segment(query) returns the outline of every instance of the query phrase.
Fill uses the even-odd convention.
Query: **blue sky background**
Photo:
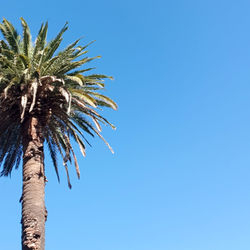
[[[113,75],[116,80],[108,82],[106,93],[118,102],[119,108],[117,112],[106,110],[105,115],[117,126],[117,130],[104,129],[103,134],[116,151],[113,156],[99,139],[91,140],[93,147],[87,149],[87,157],[83,160],[79,154],[82,178],[78,182],[73,166],[70,173],[74,189],[68,190],[64,171],[61,167],[61,184],[58,183],[50,161],[46,158],[48,183],[46,189],[46,201],[48,212],[46,239],[46,250],[86,249],[94,250],[250,250],[250,53],[250,2],[242,0],[235,1],[217,0],[175,0],[79,1],[25,1],[4,1],[1,5],[1,16],[7,18],[20,28],[18,17],[22,16],[29,22],[34,38],[42,21],[49,20],[49,38],[53,37],[68,20],[70,28],[65,35],[64,45],[84,35],[83,43],[96,40],[90,48],[89,56],[102,55],[102,59],[90,64],[97,67],[97,72]],[[21,173],[20,169],[13,173],[11,178],[0,178],[1,199],[0,216],[0,249],[11,250],[20,249],[20,221],[21,207],[18,201],[21,195]]]

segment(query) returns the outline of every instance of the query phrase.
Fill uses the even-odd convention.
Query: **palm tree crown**
[[[54,39],[47,43],[46,39],[48,27],[48,23],[42,25],[34,43],[32,42],[29,28],[25,20],[21,18],[23,30],[21,37],[11,23],[5,19],[0,25],[0,29],[4,39],[0,41],[0,139],[0,163],[2,167],[1,175],[8,176],[14,167],[18,167],[23,154],[22,150],[23,132],[25,121],[31,117],[36,117],[40,122],[42,129],[42,137],[47,143],[56,173],[59,181],[57,158],[57,152],[62,156],[64,165],[67,173],[69,187],[71,187],[68,174],[67,162],[73,159],[78,177],[80,177],[79,169],[76,157],[71,144],[72,139],[77,142],[83,155],[85,155],[85,143],[89,143],[83,134],[86,133],[92,136],[96,135],[103,139],[112,152],[112,150],[108,143],[104,140],[100,133],[101,129],[100,123],[109,125],[113,128],[115,127],[96,111],[103,106],[109,107],[113,109],[117,109],[116,103],[109,98],[99,93],[104,87],[103,79],[111,77],[105,75],[93,74],[87,74],[92,68],[78,68],[98,57],[89,58],[84,56],[87,52],[86,48],[89,44],[85,46],[78,45],[79,39],[61,51],[56,52],[61,43],[63,34],[68,28],[67,23]]]

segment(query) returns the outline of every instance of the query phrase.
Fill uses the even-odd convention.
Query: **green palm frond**
[[[60,45],[62,40],[62,36],[64,33],[68,28],[68,24],[67,22],[58,34],[53,40],[49,42],[45,49],[46,50],[44,58],[44,62],[49,61],[47,60],[51,59],[55,52],[58,48]]]
[[[20,47],[20,37],[15,29],[11,23],[5,19],[3,19],[3,23],[1,25],[0,23],[0,28],[1,32],[3,35],[8,44],[13,51],[13,52],[18,53],[19,53]]]
[[[48,147],[52,161],[53,161],[53,165],[58,179],[58,182],[60,182],[60,178],[58,170],[57,156],[56,151],[56,144],[54,140],[52,140],[52,137],[46,136],[46,141],[48,145]]]
[[[20,18],[21,20],[22,25],[23,29],[23,43],[22,41],[23,48],[23,52],[26,57],[29,58],[29,55],[31,48],[32,43],[30,30],[26,22],[23,18]]]
[[[37,63],[38,58],[40,58],[42,56],[43,52],[46,42],[48,26],[48,22],[46,22],[45,26],[43,23],[41,26],[37,37],[35,43],[33,54],[33,63]]]

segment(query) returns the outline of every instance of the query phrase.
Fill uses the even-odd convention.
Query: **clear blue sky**
[[[1,3],[1,15],[20,27],[18,18],[22,16],[29,22],[34,38],[42,21],[49,20],[49,35],[51,39],[67,20],[71,29],[65,34],[65,45],[82,36],[85,42],[97,40],[90,48],[90,55],[102,55],[102,59],[93,63],[98,72],[115,76],[115,81],[109,82],[106,93],[118,102],[119,111],[105,111],[105,115],[118,126],[116,132],[106,128],[103,134],[115,150],[115,155],[111,154],[103,143],[97,139],[92,141],[93,147],[88,149],[86,158],[80,160],[82,178],[78,182],[73,166],[71,172],[73,190],[68,190],[64,171],[61,167],[61,184],[57,183],[56,175],[47,157],[47,173],[46,202],[48,211],[46,250],[223,250],[250,250],[250,63],[250,2],[246,0],[231,1],[227,0],[175,0],[79,1],[32,1],[19,1],[5,1]],[[20,169],[9,178],[0,178],[1,199],[0,216],[0,249],[9,250],[20,249],[20,221],[21,207],[18,201],[21,195],[21,173]]]

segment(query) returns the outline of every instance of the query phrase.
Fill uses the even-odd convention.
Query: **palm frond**
[[[66,23],[56,37],[51,41],[50,41],[46,47],[46,53],[44,57],[44,62],[49,61],[47,60],[51,59],[55,52],[58,48],[60,45],[62,40],[62,36],[64,33],[68,28],[68,24],[66,21]]]
[[[29,27],[24,19],[21,16],[21,21],[23,29],[23,52],[26,57],[29,58],[29,54],[31,49],[32,40],[31,42],[31,35]]]
[[[15,53],[19,53],[20,47],[19,48],[20,42],[20,37],[15,29],[11,23],[4,18],[2,24],[0,24],[0,28],[1,32],[8,43],[10,47]]]
[[[46,142],[47,140],[48,147],[50,154],[53,164],[57,177],[59,183],[60,181],[60,180],[58,168],[57,158],[56,149],[56,145],[52,138],[50,137],[46,137]]]
[[[48,22],[45,23],[47,24],[42,24],[35,42],[35,44],[33,52],[33,62],[32,62],[34,67],[38,67],[40,61],[43,56],[44,50],[45,44],[46,46],[46,41],[48,26]],[[36,69],[39,70],[40,70],[40,68]]]

